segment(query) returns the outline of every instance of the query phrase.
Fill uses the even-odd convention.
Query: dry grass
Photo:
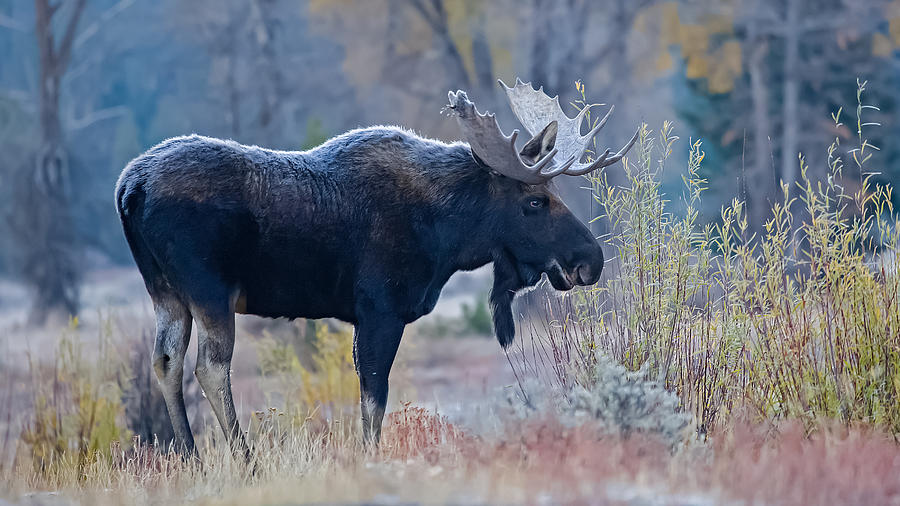
[[[159,446],[140,441],[113,441],[103,448],[79,450],[77,433],[71,431],[55,465],[35,465],[36,447],[19,440],[17,461],[0,469],[0,498],[34,505],[58,501],[81,504],[162,504],[191,502],[205,504],[380,503],[537,503],[680,504],[764,503],[769,504],[890,504],[900,500],[900,447],[880,429],[833,424],[809,435],[801,423],[737,425],[702,442],[687,438],[676,445],[652,432],[609,432],[606,421],[566,415],[567,411],[544,409],[525,417],[511,416],[501,409],[479,411],[479,416],[490,417],[492,430],[477,432],[435,413],[408,403],[386,417],[383,443],[376,452],[361,447],[355,404],[333,409],[334,416],[299,419],[274,408],[260,414],[249,429],[255,460],[249,468],[232,459],[213,425],[199,439],[199,459],[184,461]],[[62,357],[79,357],[76,369],[98,369],[90,378],[104,378],[91,355],[71,353]],[[118,431],[127,431],[123,409],[113,419]],[[77,404],[60,396],[56,407],[64,412]],[[634,398],[633,387],[620,389],[623,398]],[[64,371],[76,366],[64,360],[55,365]],[[61,341],[62,350],[70,349],[68,333]],[[40,409],[25,420],[37,421]],[[622,377],[639,384],[637,375]]]
[[[272,402],[272,398],[277,396],[283,406],[284,415],[291,417],[297,423],[312,417],[330,418],[343,408],[351,406],[360,398],[359,384],[352,358],[353,342],[352,331],[344,326],[334,331],[327,324],[315,324],[311,322],[305,328],[310,335],[308,341],[308,366],[302,364],[297,351],[297,343],[267,334],[257,345],[261,375],[270,380],[267,394]]]
[[[191,501],[202,504],[339,503],[349,502],[500,503],[720,504],[724,502],[779,504],[892,504],[900,500],[900,446],[874,430],[838,428],[807,437],[802,426],[791,425],[775,432],[742,426],[723,439],[671,452],[665,443],[649,438],[600,437],[588,426],[566,428],[551,419],[510,425],[502,435],[477,437],[433,414],[409,406],[389,417],[380,451],[367,452],[359,446],[354,427],[337,422],[315,429],[295,428],[272,439],[256,439],[255,474],[234,462],[222,447],[208,438],[202,442],[199,460],[188,462],[145,445],[131,451],[114,448],[110,457],[97,456],[78,479],[67,477],[53,480],[24,468],[4,476],[4,496],[15,498],[39,490],[50,490],[81,504],[164,503]]]

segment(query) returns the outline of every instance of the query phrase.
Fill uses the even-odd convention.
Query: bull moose
[[[157,328],[152,361],[174,429],[176,448],[190,453],[195,449],[182,394],[183,364],[193,322],[198,326],[198,359],[194,372],[232,448],[250,455],[233,406],[230,378],[236,313],[292,318],[334,318],[354,324],[354,360],[360,383],[363,440],[378,443],[388,392],[388,377],[405,325],[432,311],[444,284],[455,271],[474,269],[492,262],[494,278],[490,299],[495,334],[503,348],[512,344],[515,330],[511,304],[517,291],[537,283],[545,273],[554,289],[565,290],[598,282],[605,258],[596,239],[553,192],[548,182],[557,175],[583,175],[619,161],[636,141],[637,133],[617,154],[607,150],[591,162],[580,162],[589,143],[610,117],[612,108],[587,135],[580,134],[587,107],[572,120],[561,109],[557,98],[518,80],[514,88],[503,85],[514,113],[532,137],[521,149],[516,147],[517,130],[505,136],[492,114],[481,114],[463,91],[450,92],[446,112],[456,117],[464,141],[447,144],[395,127],[375,127],[352,130],[308,151],[278,151],[195,135],[168,139],[128,163],[118,181],[115,199],[125,236],[153,303]]]

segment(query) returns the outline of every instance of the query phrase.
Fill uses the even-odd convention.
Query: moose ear
[[[519,153],[524,160],[533,164],[554,149],[558,131],[558,123],[555,119],[547,125],[537,134],[529,140]]]

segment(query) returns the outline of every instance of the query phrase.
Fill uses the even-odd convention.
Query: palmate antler
[[[639,128],[628,143],[612,156],[609,148],[591,163],[580,163],[581,159],[593,138],[606,123],[614,109],[612,105],[607,113],[586,136],[581,136],[581,125],[591,105],[586,106],[573,118],[569,118],[560,107],[558,96],[550,97],[543,92],[543,87],[535,90],[530,83],[524,83],[517,78],[515,87],[509,87],[501,80],[497,81],[505,90],[513,112],[529,133],[533,134],[540,131],[548,122],[555,121],[559,124],[555,146],[561,158],[575,157],[576,162],[563,173],[578,176],[616,163],[627,153],[637,140],[639,133]]]
[[[479,113],[464,91],[450,92],[448,109],[455,113],[463,136],[477,157],[498,173],[529,184],[541,184],[560,174],[578,176],[618,162],[637,141],[638,131],[625,146],[613,155],[609,149],[590,163],[580,162],[592,139],[606,123],[614,107],[601,119],[587,135],[581,136],[581,125],[590,106],[585,107],[574,119],[567,116],[560,107],[558,96],[551,98],[544,93],[542,88],[536,90],[529,84],[517,79],[516,86],[511,88],[498,81],[505,89],[513,112],[532,137],[525,149],[534,144],[553,147],[532,164],[522,158],[523,153],[516,149],[515,142],[518,135],[518,129],[507,137],[501,130],[494,114]],[[565,162],[559,164],[553,162],[556,155]]]
[[[505,176],[530,184],[541,184],[562,173],[578,160],[573,156],[560,166],[550,166],[558,150],[552,149],[532,165],[528,164],[517,149],[515,144],[519,131],[515,130],[507,137],[501,130],[494,114],[485,114],[479,113],[464,91],[448,92],[449,108],[455,114],[463,136],[475,154],[492,169]],[[536,137],[542,133],[543,126],[534,133]]]

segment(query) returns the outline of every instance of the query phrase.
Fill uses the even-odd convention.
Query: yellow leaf
[[[872,53],[874,56],[887,57],[891,55],[893,49],[891,41],[888,37],[881,33],[875,33],[872,39]]]
[[[698,79],[707,77],[709,69],[709,64],[708,59],[704,56],[698,55],[696,56],[691,56],[688,58],[686,74],[689,79]]]
[[[728,34],[733,33],[733,22],[730,17],[723,15],[709,15],[706,20],[705,25],[710,35],[711,34]]]
[[[739,42],[735,40],[724,42],[718,51],[719,63],[725,67],[730,72],[735,75],[738,75],[742,73],[742,50]]]
[[[889,32],[894,46],[900,46],[900,17],[895,17],[889,20]]]
[[[680,43],[679,31],[680,23],[678,10],[678,6],[676,2],[667,2],[661,6],[661,15],[660,38],[665,45]]]
[[[680,25],[679,32],[679,37],[682,48],[682,53],[684,57],[691,57],[695,55],[702,55],[708,50],[709,42],[709,34],[705,26],[693,24]]]

